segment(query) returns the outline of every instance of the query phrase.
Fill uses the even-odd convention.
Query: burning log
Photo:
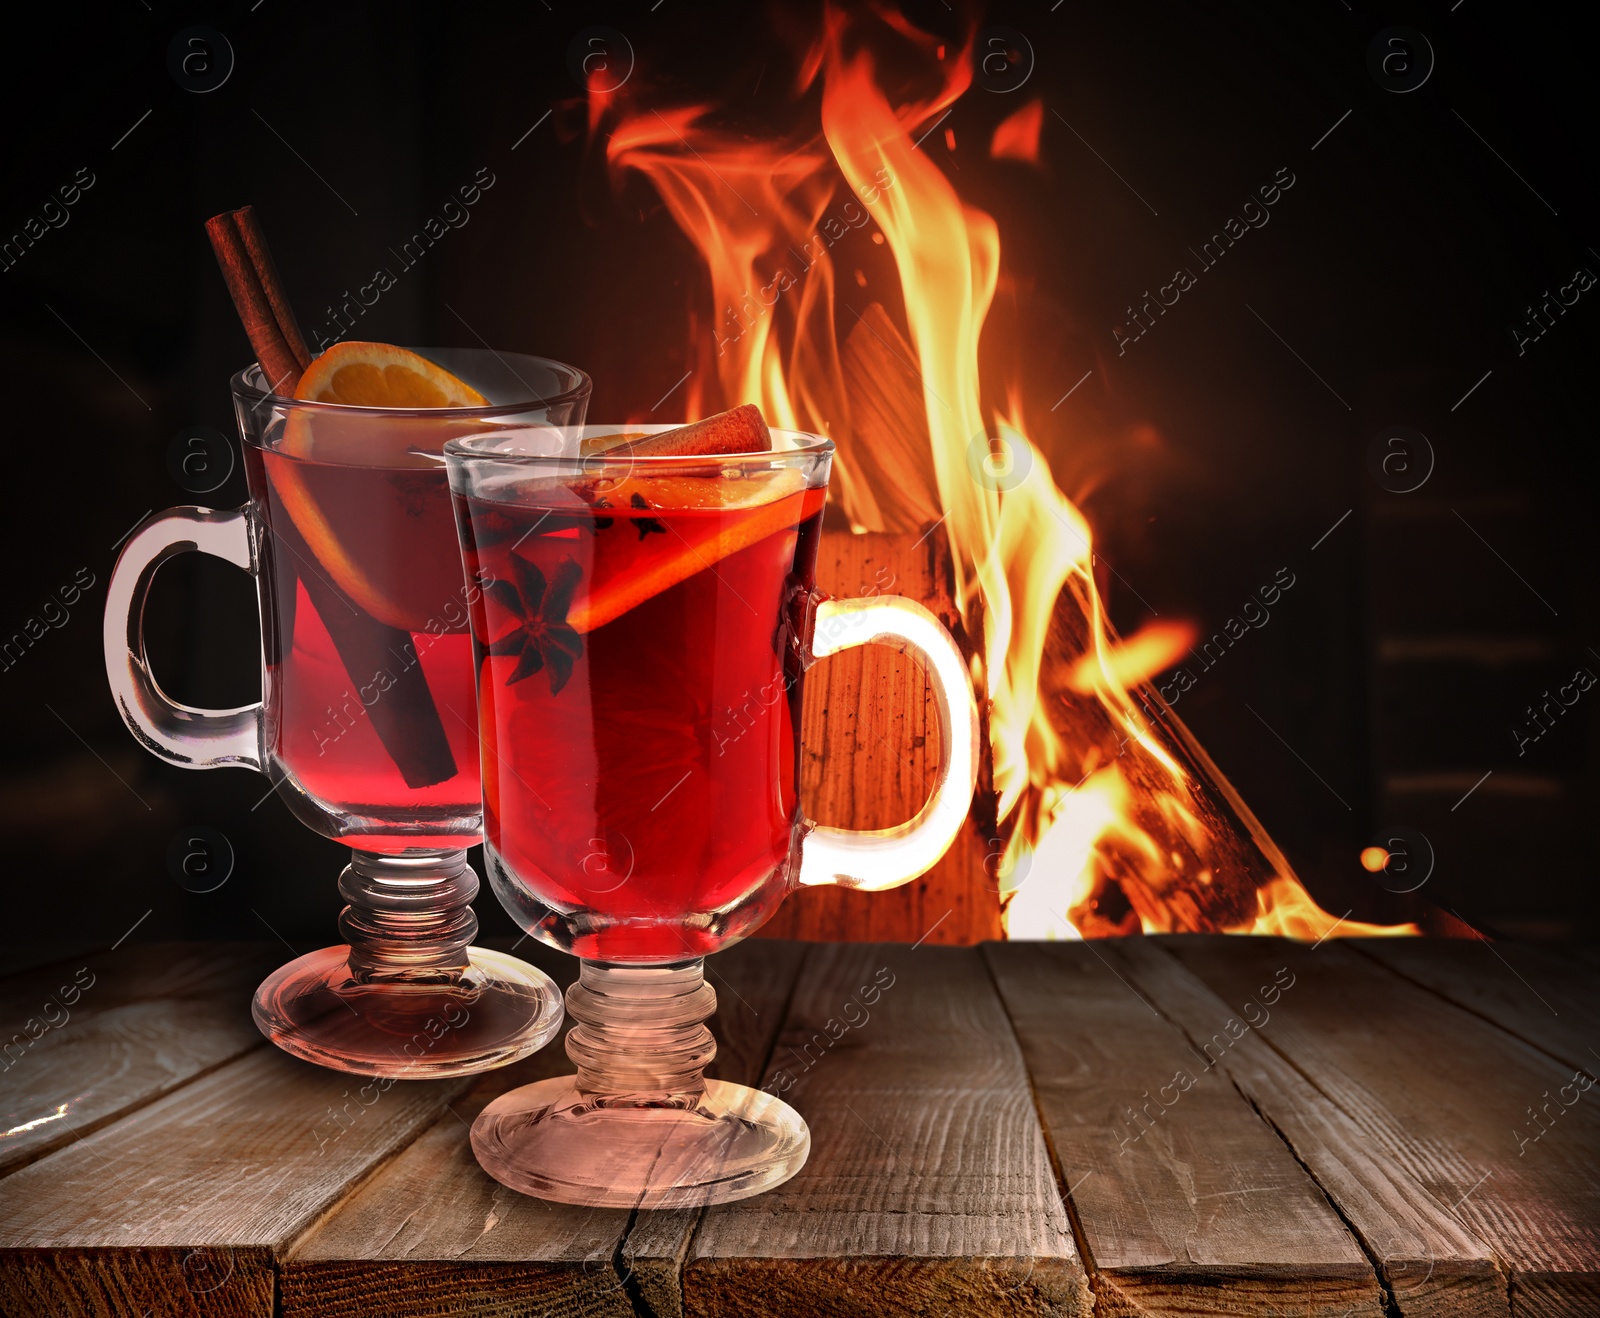
[[[1073,670],[1096,651],[1082,584],[1071,580],[1053,610],[1040,681],[1040,694],[1071,763],[1085,767],[1079,787],[1091,801],[1098,791],[1117,791],[1118,813],[1128,827],[1107,830],[1076,872],[1077,882],[1058,890],[1071,924],[1087,938],[1137,934],[1146,926],[1180,932],[1249,928],[1258,911],[1257,891],[1294,872],[1248,808],[1175,713],[1149,684],[1131,687],[1132,727],[1094,691],[1073,680]],[[1159,747],[1164,755],[1128,754],[1136,735]],[[1152,848],[1150,838],[1162,839],[1162,848]],[[1171,773],[1167,758],[1180,769]]]
[[[920,534],[926,527],[942,519],[926,419],[922,384],[915,351],[881,305],[874,301],[859,316],[840,353],[842,378],[851,421],[834,436],[856,520],[869,531]]]

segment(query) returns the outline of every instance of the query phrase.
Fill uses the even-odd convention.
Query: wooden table
[[[0,1311],[7,1315],[338,1315],[1021,1314],[1600,1315],[1600,1091],[1600,958],[1594,951],[1473,942],[1327,942],[1316,948],[1265,939],[1153,938],[1086,944],[938,946],[747,943],[708,962],[720,997],[718,1074],[753,1083],[784,1069],[815,1141],[809,1166],[777,1191],[713,1210],[638,1213],[553,1206],[498,1187],[471,1160],[467,1125],[503,1089],[570,1068],[560,1047],[478,1080],[399,1083],[382,1092],[290,1059],[261,1041],[247,1018],[248,991],[283,948],[189,944],[100,950],[0,979],[0,1028],[13,1037],[0,1087]],[[539,949],[532,958],[569,979],[575,963]]]

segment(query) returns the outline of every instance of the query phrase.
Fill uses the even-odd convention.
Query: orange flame
[[[996,127],[990,144],[990,156],[995,159],[1010,159],[1033,165],[1040,164],[1040,144],[1044,107],[1041,100],[1034,99],[1009,116]]]
[[[1152,622],[1132,636],[1109,648],[1103,656],[1086,654],[1073,665],[1067,680],[1069,687],[1080,695],[1093,692],[1102,679],[1102,665],[1124,686],[1137,685],[1168,669],[1191,647],[1198,635],[1198,629],[1186,622]]]
[[[698,416],[712,393],[719,407],[754,402],[774,424],[829,434],[841,441],[832,496],[857,528],[874,525],[923,476],[936,492],[953,557],[958,601],[969,635],[981,638],[973,681],[988,696],[995,807],[1006,836],[1001,902],[1008,936],[1073,938],[1118,933],[1200,930],[1289,934],[1297,938],[1417,931],[1352,924],[1321,911],[1238,795],[1167,706],[1141,683],[1170,663],[1192,641],[1192,629],[1161,623],[1122,642],[1109,624],[1094,578],[1093,536],[1087,520],[1057,486],[1013,399],[1005,416],[985,410],[979,375],[979,342],[1000,272],[1000,233],[992,216],[963,202],[923,145],[971,83],[971,43],[951,51],[892,11],[848,15],[829,7],[821,36],[802,61],[799,88],[821,79],[820,136],[762,142],[714,126],[712,106],[658,109],[641,103],[637,81],[594,114],[616,119],[606,152],[613,169],[642,172],[706,262],[716,311],[710,341],[698,335],[689,416]],[[873,222],[895,261],[912,359],[883,343],[917,377],[927,441],[926,468],[869,480],[859,444],[884,461],[883,435],[854,433],[838,337],[832,248]],[[1036,102],[1013,114],[996,132],[991,154],[1036,162],[1043,106]],[[921,86],[891,103],[877,60],[879,46],[895,48],[896,85]],[[879,336],[862,312],[846,303],[845,329]]]

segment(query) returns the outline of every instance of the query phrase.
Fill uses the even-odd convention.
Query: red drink
[[[509,501],[456,497],[467,568],[483,585],[471,609],[483,746],[485,833],[492,853],[544,909],[533,920],[554,922],[553,939],[587,959],[649,961],[697,958],[738,932],[719,918],[737,910],[740,930],[768,914],[740,904],[764,889],[775,905],[786,888],[770,881],[787,867],[799,819],[798,758],[802,679],[798,634],[814,574],[823,488],[807,488],[800,472],[779,467],[732,480],[721,474],[527,481]]]
[[[267,523],[275,594],[267,619],[267,680],[276,717],[267,726],[268,748],[277,767],[317,808],[299,812],[310,822],[333,817],[341,823],[341,840],[374,852],[472,847],[479,839],[480,783],[468,617],[469,592],[462,573],[446,475],[436,460],[402,453],[383,454],[391,466],[350,465],[293,455],[284,448],[247,450]]]

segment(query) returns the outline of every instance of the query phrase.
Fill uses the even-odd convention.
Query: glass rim
[[[554,369],[559,374],[569,374],[576,379],[572,386],[547,395],[534,395],[514,402],[437,408],[400,408],[357,405],[298,399],[274,393],[264,385],[264,373],[258,362],[253,362],[230,376],[232,394],[256,404],[266,402],[289,408],[332,414],[390,419],[495,417],[516,415],[538,407],[551,407],[586,399],[592,393],[593,379],[580,368],[553,358],[518,352],[507,353],[485,348],[407,348],[431,361],[430,351],[471,352],[497,358],[504,366],[507,355]]]
[[[535,468],[559,469],[588,476],[605,475],[614,471],[631,472],[643,468],[667,471],[695,468],[766,464],[787,459],[825,457],[835,452],[834,440],[823,435],[778,427],[769,427],[770,435],[790,441],[793,447],[749,452],[642,456],[630,453],[550,454],[504,452],[478,446],[505,441],[505,430],[451,438],[441,448],[448,465],[495,462]],[[638,424],[589,422],[581,425],[540,425],[538,430],[577,431],[579,440],[624,434],[653,435],[675,430],[688,423]]]

